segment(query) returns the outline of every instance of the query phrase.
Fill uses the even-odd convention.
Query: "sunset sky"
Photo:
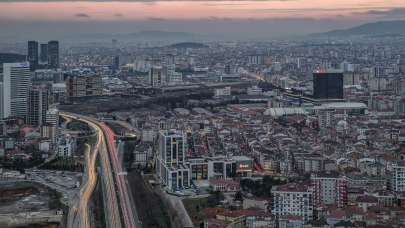
[[[74,1],[12,1],[7,1],[0,1],[0,18],[12,20],[54,20],[58,21],[89,20],[105,21],[118,20],[179,19],[229,18],[292,18],[296,17],[315,18],[356,18],[360,19],[369,18],[397,18],[405,15],[405,0],[284,0],[250,1]]]
[[[151,0],[129,1],[48,1],[0,0],[0,39],[16,39],[21,34],[29,32],[34,36],[50,34],[77,33],[105,32],[123,33],[130,27],[131,31],[150,29],[190,32],[197,32],[205,34],[218,34],[222,33],[231,34],[257,34],[257,36],[302,34],[350,27],[371,21],[405,19],[405,0],[279,0],[245,1],[155,1]]]

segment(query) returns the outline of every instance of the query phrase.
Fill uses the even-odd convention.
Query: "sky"
[[[158,1],[151,0],[115,1],[102,0],[94,1],[81,1],[39,0],[35,1],[15,0],[0,0],[0,40],[20,40],[27,36],[42,38],[52,35],[56,38],[97,33],[129,33],[144,30],[159,30],[185,32],[228,37],[240,37],[241,39],[249,37],[279,37],[291,35],[300,35],[350,27],[364,23],[375,21],[405,19],[405,0],[268,0],[246,1]]]

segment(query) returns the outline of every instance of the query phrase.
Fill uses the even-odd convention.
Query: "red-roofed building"
[[[235,224],[245,224],[246,220],[246,218],[248,218],[252,221],[256,219],[256,218],[261,220],[261,219],[265,218],[265,220],[271,220],[269,219],[273,216],[269,213],[264,212],[260,210],[256,210],[250,209],[246,210],[242,209],[244,210],[228,211],[224,211],[217,214],[216,219]]]
[[[220,179],[210,179],[209,182],[210,187],[213,191],[230,192],[235,192],[240,190],[240,184],[237,182],[232,180]]]
[[[217,214],[222,213],[226,210],[223,208],[219,208],[219,207],[217,208],[205,208],[204,211],[204,217],[207,218],[215,218]]]
[[[332,226],[340,221],[345,220],[347,219],[345,210],[341,209],[337,209],[332,211],[326,216],[327,223]]]
[[[357,197],[356,201],[359,208],[360,208],[365,212],[367,211],[369,207],[377,206],[378,204],[378,199],[376,197],[368,195],[365,195]]]
[[[216,219],[209,219],[204,222],[204,227],[207,228],[226,228],[228,223],[224,221]]]
[[[278,227],[284,227],[282,228],[292,227],[294,228],[303,227],[304,223],[304,219],[302,216],[290,215],[282,215],[284,216],[280,216],[278,220]]]

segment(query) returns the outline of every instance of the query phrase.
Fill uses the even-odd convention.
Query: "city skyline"
[[[0,0],[0,203],[0,227],[99,228],[143,228],[154,227],[177,228],[262,228],[405,227],[405,0],[235,0],[225,1],[203,0]]]

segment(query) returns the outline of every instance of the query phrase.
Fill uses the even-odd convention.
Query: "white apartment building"
[[[346,179],[337,172],[324,172],[320,173],[311,175],[311,184],[313,188],[314,192],[314,198],[313,200],[315,205],[319,206],[336,204],[339,207],[344,207],[347,203],[347,183]]]
[[[334,126],[334,115],[335,111],[331,109],[327,109],[323,110],[319,110],[317,111],[318,119],[318,123],[320,128],[323,129],[329,127]]]
[[[189,168],[185,166],[185,154],[186,146],[185,148],[186,138],[184,132],[169,130],[164,130],[159,133],[159,150],[157,155],[156,164],[156,173],[161,182],[169,189],[173,191],[190,187],[190,172]]]
[[[215,96],[217,97],[226,96],[230,96],[231,94],[231,87],[225,87],[223,88],[215,89]]]
[[[28,102],[30,83],[30,77],[29,62],[25,62],[21,63],[3,63],[3,75],[0,92],[1,92],[1,99],[0,118],[6,118],[12,116],[14,116],[26,119],[28,112]]]
[[[263,92],[262,88],[261,88],[257,86],[251,86],[253,87],[249,87],[247,90],[247,95],[262,95],[263,93]]]
[[[166,85],[167,85],[167,71],[161,66],[154,66],[150,68],[149,73],[149,84],[153,87],[160,87]]]
[[[398,163],[393,165],[392,180],[391,179],[392,186],[392,190],[394,191],[401,192],[405,192],[405,162],[398,162]]]
[[[54,126],[58,126],[59,124],[59,110],[56,108],[50,108],[46,113],[46,123]]]
[[[58,143],[57,149],[57,153],[59,157],[63,157],[65,158],[72,157],[74,152],[76,148],[76,140],[72,137],[69,135],[64,136],[66,137],[60,137]]]
[[[273,198],[273,204],[271,212],[278,217],[286,215],[293,215],[302,217],[302,221],[307,221],[312,220],[313,216],[313,192],[311,187],[307,185],[296,183],[290,183],[283,185],[279,186],[275,186],[272,188]]]

